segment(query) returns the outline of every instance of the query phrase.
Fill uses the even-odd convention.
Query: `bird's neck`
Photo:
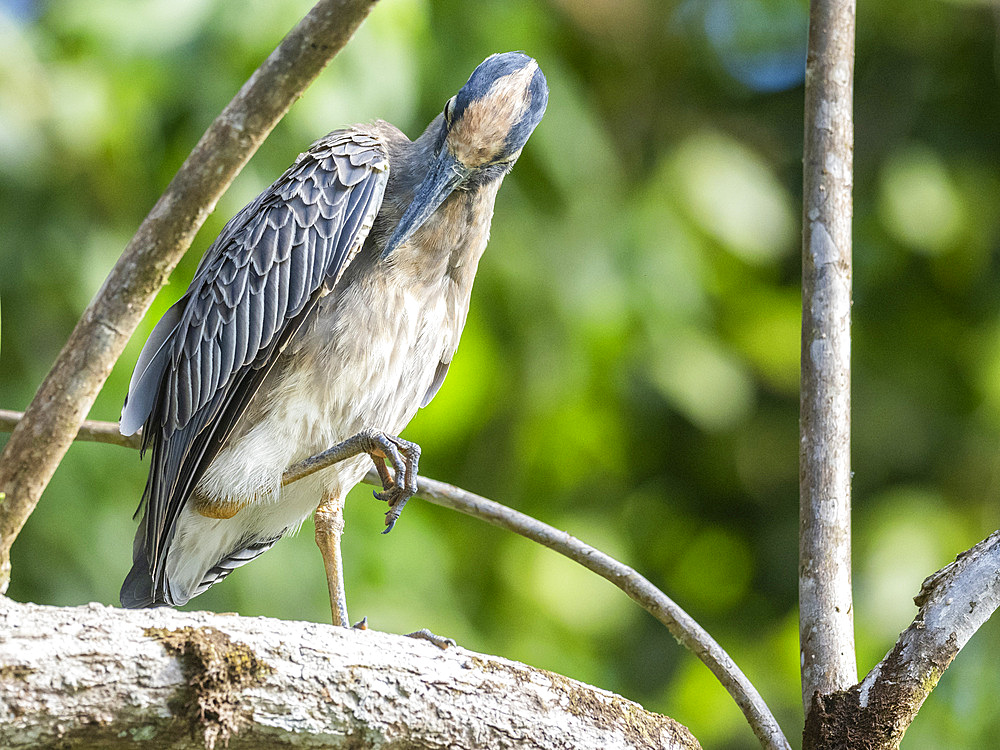
[[[460,288],[470,291],[479,260],[485,249],[489,236],[496,195],[501,181],[499,179],[467,191],[455,191],[409,240],[394,251],[392,263],[408,274],[410,278],[423,278],[430,284],[449,276]]]

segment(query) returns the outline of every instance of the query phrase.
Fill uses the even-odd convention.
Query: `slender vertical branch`
[[[851,246],[853,145],[853,116],[852,111],[855,14],[855,0],[811,0],[805,94],[800,463],[800,557],[799,572],[800,636],[803,702],[807,710],[815,693],[826,694],[856,683],[851,582],[850,465],[850,319],[852,271]]]
[[[5,592],[10,579],[10,547],[34,507],[85,418],[118,357],[157,293],[224,191],[282,116],[352,35],[377,0],[320,0],[256,71],[208,129],[139,228],[96,297],[92,300],[0,455],[0,491],[7,495],[0,507],[0,593]]]

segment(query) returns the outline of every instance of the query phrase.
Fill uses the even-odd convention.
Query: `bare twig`
[[[131,436],[122,436],[117,423],[90,420],[86,420],[81,424],[75,439],[80,441],[104,443],[138,450],[141,446],[142,436],[141,431]],[[0,433],[7,432],[12,432],[14,428],[23,417],[24,413],[0,408]]]
[[[805,94],[805,122],[800,457],[800,547],[799,586],[802,687],[804,706],[810,706],[813,696],[843,689],[857,682],[851,585],[850,460],[850,315],[852,274],[851,245],[853,136],[852,105],[855,11],[854,0],[812,0]]]
[[[666,626],[675,639],[699,658],[721,682],[741,709],[764,748],[771,750],[788,750],[789,745],[774,717],[757,691],[731,658],[693,618],[637,571],[568,534],[503,505],[444,482],[418,476],[418,492],[415,496],[437,505],[461,512],[518,534],[546,546],[580,564],[614,584]],[[281,484],[288,484],[317,472],[341,460],[340,455],[328,453],[311,457],[288,468]],[[118,427],[112,423],[91,423],[93,427],[85,439],[97,439]],[[373,467],[363,480],[368,484],[381,488],[382,482]],[[17,412],[0,412],[0,430],[4,429],[4,418],[16,420]]]
[[[377,0],[320,0],[257,70],[208,129],[127,246],[99,293],[90,303],[0,456],[0,489],[8,495],[0,510],[0,593],[6,591],[10,574],[9,549],[80,427],[113,366],[148,307],[223,192],[280,118],[351,36]]]
[[[807,718],[804,747],[820,749],[864,746],[873,750],[897,750],[905,731],[947,667],[972,636],[991,616],[1000,604],[1000,535],[998,531],[958,557],[955,561],[925,580],[920,593],[914,600],[920,609],[910,627],[902,633],[894,647],[860,684],[842,692],[817,696]]]

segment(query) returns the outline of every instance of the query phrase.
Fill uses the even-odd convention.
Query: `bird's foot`
[[[450,638],[439,636],[424,628],[417,631],[412,632],[404,635],[413,638],[428,641],[439,648],[443,650],[456,645],[456,641]]]
[[[383,491],[372,491],[375,498],[386,502],[389,506],[386,516],[384,533],[391,531],[409,498],[417,491],[417,474],[420,452],[420,447],[415,443],[388,435],[380,431],[372,430],[369,435],[373,443],[373,449],[369,451],[383,484]],[[391,462],[395,471],[395,478],[391,475],[386,465],[386,458]]]
[[[456,641],[453,639],[436,635],[427,628],[422,629],[405,635],[412,638],[428,641],[443,650],[456,645]],[[368,630],[367,616],[363,618],[352,626],[352,629],[359,630]]]
[[[372,457],[383,485],[383,492],[373,492],[376,498],[387,502],[389,506],[386,516],[384,533],[390,532],[409,498],[417,492],[417,472],[420,453],[420,447],[416,444],[373,428],[368,428],[322,452],[295,464],[287,469],[282,478],[282,486],[286,485],[340,461],[365,453]],[[392,475],[386,466],[387,459],[394,469]]]

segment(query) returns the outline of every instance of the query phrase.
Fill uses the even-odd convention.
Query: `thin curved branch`
[[[807,718],[803,747],[820,749],[861,746],[875,750],[896,750],[906,730],[947,667],[972,636],[1000,606],[1000,531],[996,531],[924,581],[920,593],[913,599],[919,610],[910,627],[903,632],[893,648],[860,683],[846,691],[816,696]]]
[[[353,34],[377,0],[320,0],[255,72],[207,130],[132,238],[102,287],[84,313],[0,455],[0,491],[8,495],[0,508],[0,594],[6,591],[10,575],[9,549],[82,424],[106,378],[155,296],[226,188],[281,117]]]
[[[763,747],[769,750],[789,750],[790,746],[780,727],[760,695],[732,659],[696,621],[666,595],[635,570],[568,534],[503,505],[444,482],[418,476],[418,492],[415,496],[437,505],[461,512],[518,534],[547,547],[580,564],[614,584],[666,626],[673,636],[703,662],[723,685],[740,708]],[[291,466],[285,473],[286,484],[308,476],[337,462],[340,458],[327,451]],[[103,440],[107,433],[118,428],[114,423],[91,423],[95,428],[80,439]],[[373,468],[363,480],[368,484],[381,488],[381,479]],[[0,430],[4,423],[0,412]]]
[[[501,504],[449,484],[424,477],[418,477],[418,497],[440,506],[450,508],[516,533],[541,544],[580,564],[614,584],[666,626],[675,639],[702,661],[723,685],[737,704],[764,748],[776,750],[789,750],[790,746],[780,727],[760,695],[725,650],[684,610],[637,571],[570,535]],[[365,478],[366,483],[382,486],[374,469]]]
[[[501,504],[449,484],[418,475],[418,491],[415,496],[437,505],[461,512],[523,536],[547,547],[580,564],[614,584],[666,626],[674,638],[702,661],[723,685],[740,708],[764,748],[776,750],[788,750],[790,746],[780,727],[760,695],[728,654],[698,623],[671,599],[635,570],[568,534]],[[322,453],[289,467],[284,476],[299,479],[327,467],[338,460],[335,456],[325,461]],[[373,467],[363,480],[370,485],[382,487],[381,480]]]
[[[803,180],[802,317],[801,357],[799,603],[802,692],[804,708],[809,706],[815,692],[823,694],[843,689],[857,682],[851,578],[851,476],[850,453],[851,402],[850,335],[852,273],[853,84],[855,0],[812,0],[806,69]]]

